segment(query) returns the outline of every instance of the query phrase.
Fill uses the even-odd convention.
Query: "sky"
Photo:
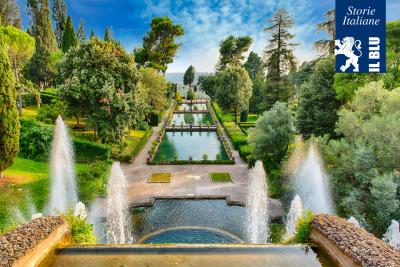
[[[168,67],[167,72],[183,72],[192,64],[198,72],[212,72],[218,60],[219,52],[219,42],[230,35],[240,36],[249,35],[253,38],[253,43],[249,51],[256,51],[261,57],[267,44],[268,34],[262,30],[268,25],[267,21],[275,11],[281,8],[287,8],[293,16],[295,24],[291,32],[296,35],[294,41],[300,44],[294,51],[299,63],[314,59],[316,54],[312,47],[316,40],[326,37],[323,33],[318,35],[315,25],[324,20],[324,13],[335,6],[335,0],[181,0],[66,0],[69,15],[73,18],[75,29],[77,29],[80,19],[84,19],[87,36],[93,28],[97,36],[103,37],[105,28],[111,27],[115,38],[129,51],[141,46],[143,37],[149,29],[150,20],[157,16],[169,16],[174,22],[182,25],[185,31],[185,35],[177,40],[182,44],[173,62]],[[400,19],[400,0],[387,0],[387,21]],[[26,11],[26,0],[17,0],[25,29],[29,23]]]

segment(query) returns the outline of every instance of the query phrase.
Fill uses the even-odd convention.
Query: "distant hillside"
[[[166,73],[165,76],[166,80],[167,80],[174,83],[183,84],[183,79],[184,73]],[[202,75],[207,75],[211,73],[201,72],[203,73],[196,73],[195,76],[195,84],[197,83],[198,77]]]

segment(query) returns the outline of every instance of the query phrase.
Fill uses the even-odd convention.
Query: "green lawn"
[[[149,177],[148,182],[151,183],[170,183],[171,177],[171,173],[154,173]]]
[[[231,176],[230,173],[211,173],[210,175],[212,182],[232,182]]]
[[[17,157],[13,165],[5,171],[5,180],[0,182],[0,231],[6,228],[22,218],[29,219],[29,215],[33,207],[38,212],[43,211],[48,201],[50,188],[49,171],[49,164],[46,162],[39,162],[27,159]],[[91,164],[76,164],[77,183],[79,196],[80,200],[86,203],[90,203],[96,196],[106,196],[107,180],[111,162],[103,162],[99,161]]]
[[[36,119],[37,113],[38,108],[35,106],[30,106],[32,107],[27,107],[23,108],[23,111],[22,115],[23,115],[22,117],[24,118],[33,120]]]

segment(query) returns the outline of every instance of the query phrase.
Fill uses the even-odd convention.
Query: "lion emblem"
[[[353,37],[345,37],[342,41],[338,40],[335,40],[335,55],[343,55],[347,57],[346,63],[340,67],[340,71],[345,72],[352,64],[354,68],[352,72],[359,72],[359,66],[358,61],[360,56],[361,57],[362,56],[361,47],[361,42],[362,41],[358,40],[355,41]],[[354,47],[355,49],[352,48]]]

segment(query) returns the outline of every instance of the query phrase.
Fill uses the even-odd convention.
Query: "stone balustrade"
[[[311,240],[316,243],[329,254],[336,263],[340,266],[386,267],[400,267],[400,252],[368,232],[362,228],[358,227],[344,219],[337,216],[322,214],[317,214],[313,219],[311,226]]]

